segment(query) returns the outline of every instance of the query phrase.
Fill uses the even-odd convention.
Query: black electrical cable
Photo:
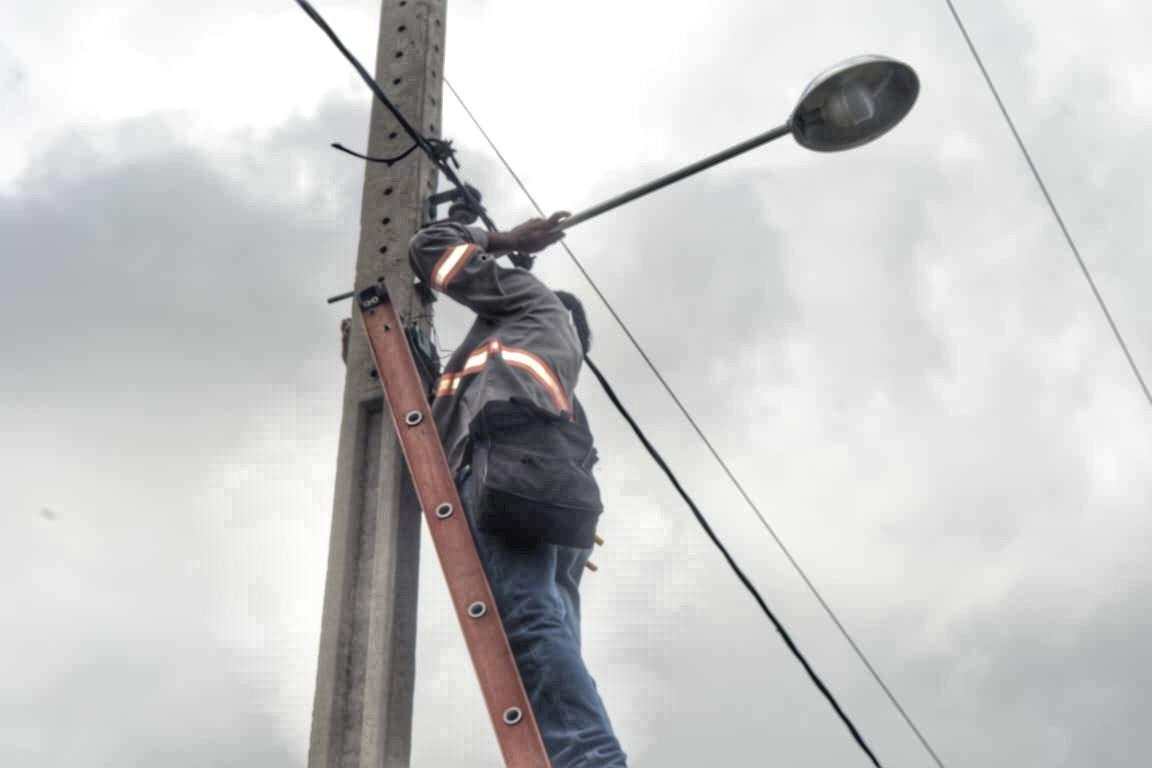
[[[406,158],[420,146],[414,144],[402,153],[398,155],[388,158],[373,157],[351,150],[339,143],[331,143],[331,147],[354,157],[370,162],[384,164],[389,167]]]
[[[836,712],[858,745],[867,755],[875,766],[880,767],[880,763],[850,718],[844,711],[835,697],[812,667],[787,631],[717,536],[706,519],[666,462],[622,403],[602,373],[589,357],[585,357],[585,361],[610,400],[627,422],[643,445],[665,474],[692,512],[711,540],[720,551],[736,575],[775,627],[789,649],[804,668],[810,678]]]
[[[1148,403],[1152,407],[1152,393],[1138,366],[1093,277],[1061,215],[1028,149],[994,83],[952,0],[944,0],[1009,128],[1056,221],[1116,339]]]
[[[434,145],[434,141],[427,138],[417,131],[392,102],[381,87],[359,61],[343,43],[333,30],[308,0],[296,0],[297,3],[314,22],[321,28],[331,41],[353,66],[363,80],[421,150],[442,172],[471,206],[490,231],[496,231],[497,227],[483,207]]]

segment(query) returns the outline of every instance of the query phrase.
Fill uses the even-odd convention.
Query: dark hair
[[[591,343],[591,332],[583,305],[573,294],[565,291],[555,291],[555,294],[570,313],[584,354],[588,354]]]

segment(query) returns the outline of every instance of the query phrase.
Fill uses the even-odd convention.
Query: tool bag
[[[597,521],[603,509],[598,486],[590,471],[597,458],[590,431],[583,419],[572,421],[520,398],[489,401],[471,423],[471,461],[477,501],[475,520],[479,530],[508,538],[585,548],[593,546]]]

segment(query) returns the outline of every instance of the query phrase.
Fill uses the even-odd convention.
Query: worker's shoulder
[[[424,226],[417,230],[409,241],[409,248],[414,251],[428,247],[438,246],[448,243],[458,243],[465,242],[477,244],[484,248],[486,241],[483,231],[468,227],[454,221],[438,221]]]

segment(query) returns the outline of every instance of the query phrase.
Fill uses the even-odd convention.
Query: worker
[[[591,469],[597,458],[586,417],[574,391],[591,338],[583,307],[572,294],[552,290],[525,268],[500,266],[496,257],[506,254],[536,254],[564,237],[554,227],[569,214],[560,211],[546,219],[531,219],[506,232],[489,232],[449,219],[422,228],[408,245],[412,269],[427,285],[475,312],[477,318],[437,383],[432,411],[505,630],[553,768],[626,768],[626,757],[612,729],[606,709],[581,655],[579,586],[592,549],[602,502]],[[349,325],[341,324],[345,357]]]

